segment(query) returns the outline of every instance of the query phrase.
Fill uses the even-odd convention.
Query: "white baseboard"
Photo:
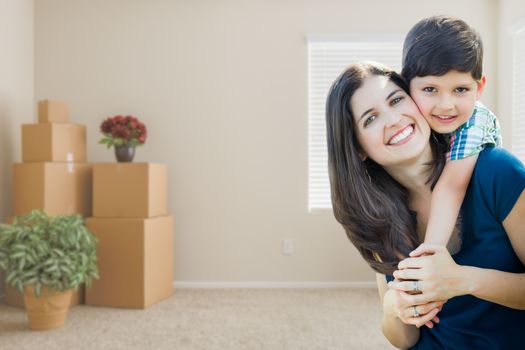
[[[344,289],[365,289],[376,288],[376,282],[372,281],[339,282],[287,282],[265,281],[230,282],[226,281],[174,281],[173,284],[176,289]]]

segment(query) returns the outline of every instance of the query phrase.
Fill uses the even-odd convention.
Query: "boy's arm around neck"
[[[454,229],[461,206],[475,166],[478,158],[478,154],[472,156],[447,162],[441,175],[432,193],[430,213],[424,241],[425,243],[442,245],[446,246]]]

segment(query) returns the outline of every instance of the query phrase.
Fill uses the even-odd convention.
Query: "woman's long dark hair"
[[[371,267],[376,271],[385,274],[390,274],[397,269],[397,263],[418,245],[416,222],[408,205],[409,200],[407,190],[396,181],[379,165],[369,158],[363,161],[360,155],[360,150],[355,131],[355,124],[350,102],[355,91],[361,87],[365,78],[372,75],[385,76],[408,93],[408,87],[402,78],[394,71],[379,64],[362,62],[349,66],[336,80],[329,91],[326,107],[326,114],[328,161],[334,215],[344,228],[348,237]],[[431,142],[434,158],[433,164],[429,164],[430,175],[429,182],[435,184],[444,165],[444,153],[446,149],[444,142],[433,135]]]

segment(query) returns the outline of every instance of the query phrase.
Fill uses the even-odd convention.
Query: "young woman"
[[[438,348],[469,349],[512,349],[522,347],[521,336],[525,327],[525,221],[525,168],[516,158],[501,148],[488,148],[481,151],[462,206],[460,231],[455,232],[448,247],[453,256],[446,249],[434,246],[423,246],[424,255],[408,258],[409,253],[423,241],[429,211],[432,187],[440,176],[447,144],[431,132],[428,125],[407,92],[407,86],[395,72],[376,63],[358,63],[347,68],[335,82],[328,95],[326,112],[329,166],[334,214],[345,230],[349,238],[372,268],[378,272],[377,281],[383,305],[382,331],[392,344],[401,348],[430,349]]]

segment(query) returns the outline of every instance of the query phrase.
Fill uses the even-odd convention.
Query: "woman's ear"
[[[482,76],[480,80],[477,81],[477,90],[476,99],[480,99],[485,85],[486,83],[486,76]]]

